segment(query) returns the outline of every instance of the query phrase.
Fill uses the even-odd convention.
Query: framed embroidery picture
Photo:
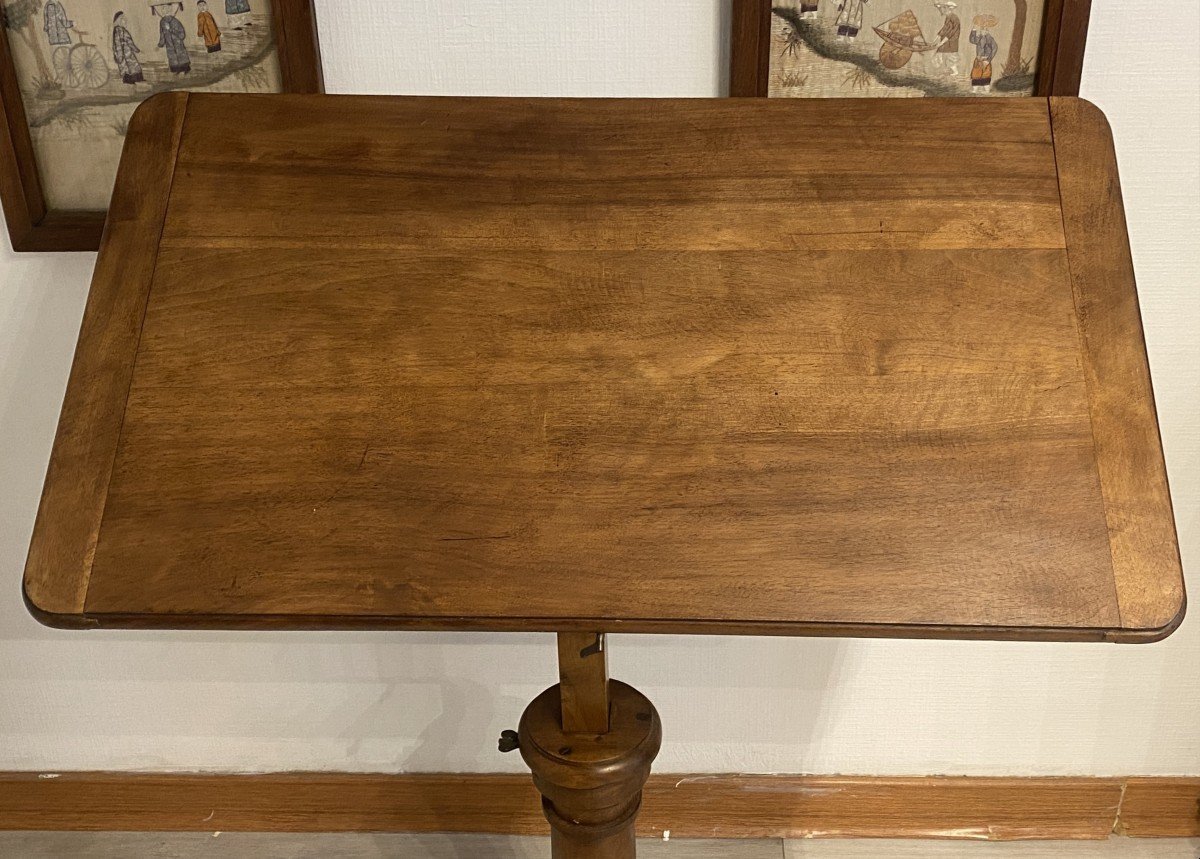
[[[214,92],[322,92],[323,84],[312,0],[0,0],[0,198],[14,251],[76,251],[97,249],[129,118],[140,103],[156,93],[179,89]]]
[[[733,96],[805,97],[1005,96],[1078,95],[1091,0],[773,0],[733,0],[730,91]]]

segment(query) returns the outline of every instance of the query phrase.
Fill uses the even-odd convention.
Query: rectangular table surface
[[[1110,134],[1100,111],[1082,100],[595,100],[214,95],[171,93],[146,101],[132,120],[26,568],[25,600],[42,621],[62,625],[641,631],[1144,640],[1165,636],[1183,617],[1183,587]]]

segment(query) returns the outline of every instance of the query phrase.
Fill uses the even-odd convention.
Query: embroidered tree
[[[44,55],[40,44],[38,23],[40,18],[40,0],[9,0],[3,4],[2,15],[4,28],[18,33],[33,55],[42,81],[53,81],[54,76]]]
[[[1003,70],[1004,75],[1011,76],[1022,74],[1024,70],[1022,54],[1023,42],[1028,13],[1028,0],[1014,0],[1015,8],[1015,17],[1008,55]]]

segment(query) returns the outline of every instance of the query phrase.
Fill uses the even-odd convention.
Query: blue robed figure
[[[127,84],[136,84],[145,80],[143,70],[137,55],[141,53],[126,25],[124,11],[119,11],[114,14],[112,40],[112,47],[114,59],[122,76],[123,82]]]
[[[175,16],[175,6],[182,11],[183,3],[174,3],[158,4],[153,5],[154,14],[160,17],[159,29],[160,37],[158,47],[166,50],[169,69],[176,74],[191,72],[190,56],[186,46],[186,28]]]
[[[56,0],[47,0],[44,10],[44,28],[50,45],[66,45],[72,43],[69,31],[74,25],[72,21],[68,20],[63,6]]]

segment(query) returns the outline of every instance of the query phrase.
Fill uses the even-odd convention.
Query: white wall
[[[93,261],[92,255],[15,255],[0,251],[0,769],[429,770],[518,770],[520,760],[494,752],[495,736],[514,724],[527,699],[554,680],[553,639],[546,635],[346,633],[198,633],[60,632],[37,626],[19,602],[19,581]],[[659,771],[1023,774],[1200,774],[1200,601],[1178,634],[1161,644],[1141,646],[623,636],[612,639],[613,674],[641,687],[657,702],[667,730]],[[723,88],[728,11],[718,0],[574,0],[569,4],[547,0],[362,0],[318,0],[329,89],[340,92],[577,95],[715,96]],[[1200,595],[1200,250],[1200,96],[1195,3],[1095,3],[1084,89],[1108,114],[1114,127],[1185,567],[1193,571],[1191,592]]]

